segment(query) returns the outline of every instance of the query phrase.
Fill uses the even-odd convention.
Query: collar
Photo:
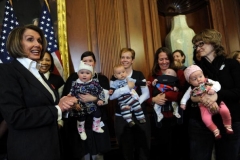
[[[47,78],[45,79],[49,79],[50,75],[50,74],[49,70],[48,72],[44,73],[44,76]]]
[[[78,78],[76,82],[81,84],[85,84],[91,82],[92,80],[92,79],[86,82],[83,82]]]
[[[26,57],[22,58],[17,58],[17,59],[23,66],[29,70],[32,68],[39,70],[38,63],[37,62],[32,60],[28,58],[24,58]]]
[[[132,77],[133,70],[131,70],[130,74],[127,76],[128,78]]]

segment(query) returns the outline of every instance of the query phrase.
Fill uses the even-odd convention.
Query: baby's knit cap
[[[78,72],[81,70],[86,69],[84,70],[89,70],[93,75],[93,67],[90,65],[89,65],[82,61],[80,61],[80,63],[79,67]]]
[[[184,71],[184,75],[186,80],[189,82],[189,78],[192,73],[196,71],[202,71],[202,69],[196,65],[191,65],[187,67]]]

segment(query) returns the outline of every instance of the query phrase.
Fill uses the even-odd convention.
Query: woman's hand
[[[84,103],[90,102],[94,102],[97,101],[97,97],[94,96],[88,93],[84,94],[79,94],[79,98],[81,98],[79,100]]]
[[[77,103],[77,98],[72,96],[65,96],[61,98],[58,105],[62,111],[63,112],[68,110],[71,109],[74,104]]]
[[[102,100],[98,100],[97,104],[98,106],[102,106],[104,104]]]
[[[198,102],[202,103],[205,107],[209,108],[209,110],[212,114],[216,114],[217,113],[219,108],[216,102],[217,98],[217,94],[209,95],[210,94],[206,94],[204,95],[201,97],[202,96],[191,97],[191,100],[194,102]]]
[[[165,105],[165,104],[167,100],[165,97],[165,94],[163,93],[161,93],[156,96],[152,98],[152,102],[153,102],[159,105]]]
[[[130,81],[127,79],[128,86],[130,90],[134,88],[135,84],[135,82],[131,81]]]
[[[217,103],[215,102],[209,107],[209,111],[213,114],[217,114],[219,111],[219,107]]]
[[[204,94],[200,99],[200,101],[204,106],[208,107],[208,108],[212,106],[215,101],[216,103],[217,98],[217,94],[209,95],[210,94]]]

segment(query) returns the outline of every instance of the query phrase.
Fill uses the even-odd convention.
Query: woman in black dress
[[[66,160],[72,159],[70,160],[79,160],[84,157],[84,160],[90,160],[90,155],[94,159],[97,157],[103,160],[103,154],[111,149],[110,140],[108,129],[106,122],[106,113],[105,108],[106,107],[102,106],[98,108],[100,108],[102,116],[102,121],[104,125],[102,128],[104,131],[104,133],[97,133],[92,131],[92,119],[91,115],[87,115],[85,123],[85,130],[88,138],[84,141],[81,140],[79,135],[77,129],[76,119],[74,117],[70,117],[66,114],[64,120],[64,124],[65,142],[64,141],[65,149],[64,147],[65,155]],[[95,73],[93,79],[98,79],[99,82],[105,93],[105,105],[108,101],[108,95],[109,85],[109,81],[107,77],[99,73]],[[81,59],[84,62],[94,67],[96,63],[96,59],[94,53],[90,51],[87,51],[82,54]],[[78,79],[77,73],[72,73],[68,78],[64,87],[62,96],[69,94],[71,88],[72,82]],[[81,101],[85,103],[91,101],[96,101],[98,98],[88,94],[85,95],[80,95]]]

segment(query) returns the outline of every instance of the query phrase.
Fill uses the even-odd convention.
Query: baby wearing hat
[[[191,65],[184,70],[184,75],[186,79],[191,85],[185,93],[180,103],[182,105],[180,106],[184,111],[186,108],[186,104],[190,96],[202,96],[205,94],[213,95],[221,89],[219,82],[209,79],[205,78],[201,69],[201,68],[196,65]],[[222,138],[221,137],[220,132],[216,125],[213,123],[212,118],[212,114],[208,109],[208,108],[201,103],[199,101],[199,105],[202,119],[206,126],[207,127],[213,132],[216,139]],[[233,134],[233,132],[231,124],[231,118],[230,113],[227,107],[224,102],[220,102],[218,109],[218,111],[222,118],[224,126],[225,126],[227,135],[228,134]]]
[[[103,105],[105,98],[104,92],[97,79],[92,79],[93,75],[93,67],[81,61],[79,66],[78,75],[79,78],[75,81],[73,81],[71,89],[69,95],[74,96],[79,99],[78,100],[78,104],[75,105],[71,111],[70,110],[69,116],[74,117],[76,117],[77,121],[77,128],[79,133],[82,140],[86,140],[87,136],[85,132],[85,127],[84,127],[86,115],[91,113],[93,117],[93,121],[92,130],[98,133],[102,133],[105,131],[101,128],[100,124],[101,120],[101,111],[97,107]],[[87,93],[99,98],[98,99],[97,102],[87,102],[85,103],[80,99],[79,94],[87,94]]]

